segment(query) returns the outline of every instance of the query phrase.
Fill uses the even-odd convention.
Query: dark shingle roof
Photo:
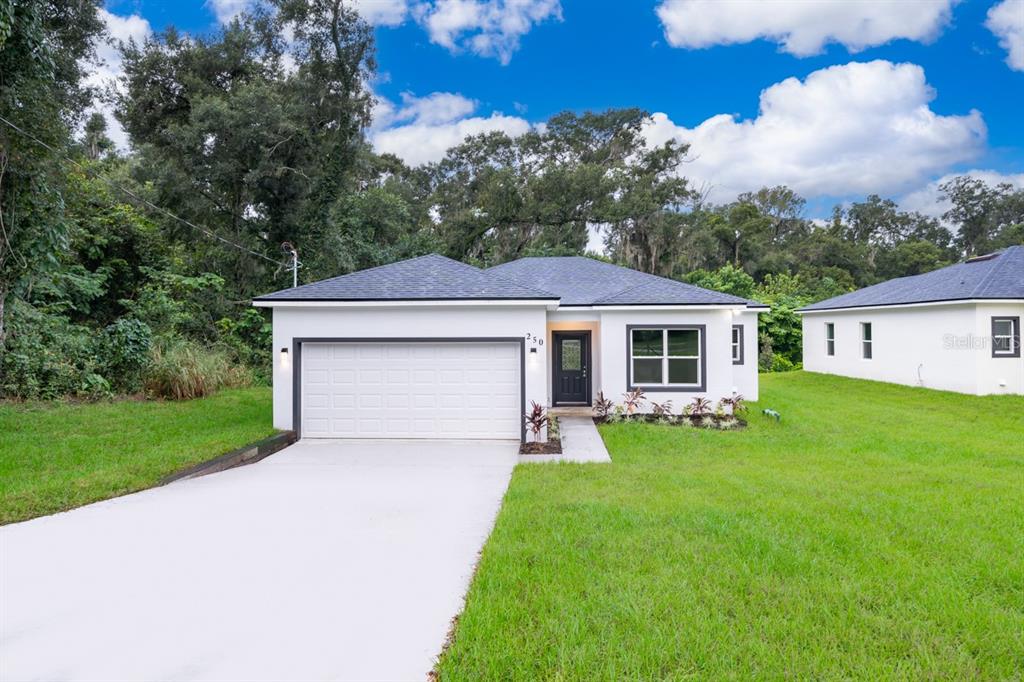
[[[973,259],[924,274],[894,279],[846,294],[806,306],[803,311],[828,310],[859,307],[871,307],[918,303],[951,301],[977,299],[1024,300],[1024,246],[1012,246],[1000,252]]]
[[[558,299],[551,293],[505,279],[493,273],[435,254],[424,256],[377,267],[268,294],[253,300],[260,301],[314,301],[321,300],[344,301],[415,300],[508,299]]]
[[[526,285],[535,286],[559,295],[562,306],[665,305],[747,305],[751,307],[767,307],[762,304],[728,294],[713,291],[674,280],[652,275],[585,257],[534,257],[521,259],[490,268],[486,271]]]

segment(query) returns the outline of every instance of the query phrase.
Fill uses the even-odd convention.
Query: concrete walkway
[[[83,507],[73,511],[0,528],[0,681],[28,680],[424,680],[444,642],[452,617],[459,613],[479,552],[492,526],[517,458],[518,442],[302,441],[259,463]]]
[[[546,455],[520,455],[519,462],[524,463],[551,462],[575,462],[579,463],[594,462],[610,462],[611,458],[591,416],[559,416],[558,420],[560,436],[562,443],[562,454]]]

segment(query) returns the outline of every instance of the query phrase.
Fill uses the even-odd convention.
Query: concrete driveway
[[[66,513],[0,528],[0,680],[424,680],[443,644],[453,616],[458,613],[479,552],[490,531],[517,457],[517,442],[303,441],[257,464],[99,503]]]

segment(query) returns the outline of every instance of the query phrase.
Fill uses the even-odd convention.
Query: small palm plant
[[[746,411],[747,408],[745,403],[745,399],[741,394],[737,393],[731,397],[723,398],[721,402],[725,405],[729,406],[733,415],[737,415]]]
[[[689,414],[693,417],[703,417],[710,416],[712,404],[710,400],[700,396],[694,398],[690,406]]]
[[[672,400],[668,400],[662,403],[651,401],[651,406],[653,414],[660,420],[664,421],[669,419],[672,415]]]
[[[605,398],[602,391],[599,392],[593,406],[595,416],[601,419],[607,419],[614,406],[613,402]]]
[[[540,434],[549,422],[549,418],[544,407],[531,400],[531,411],[524,416],[524,420],[527,428],[533,435],[533,441],[538,443]]]
[[[645,400],[645,396],[641,388],[637,388],[624,394],[624,400],[623,404],[626,415],[633,415],[640,407]]]

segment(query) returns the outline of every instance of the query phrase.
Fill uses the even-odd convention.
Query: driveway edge
[[[257,462],[295,443],[297,439],[295,431],[283,431],[201,463],[186,468],[163,478],[159,484],[164,485],[177,481],[198,477]]]

